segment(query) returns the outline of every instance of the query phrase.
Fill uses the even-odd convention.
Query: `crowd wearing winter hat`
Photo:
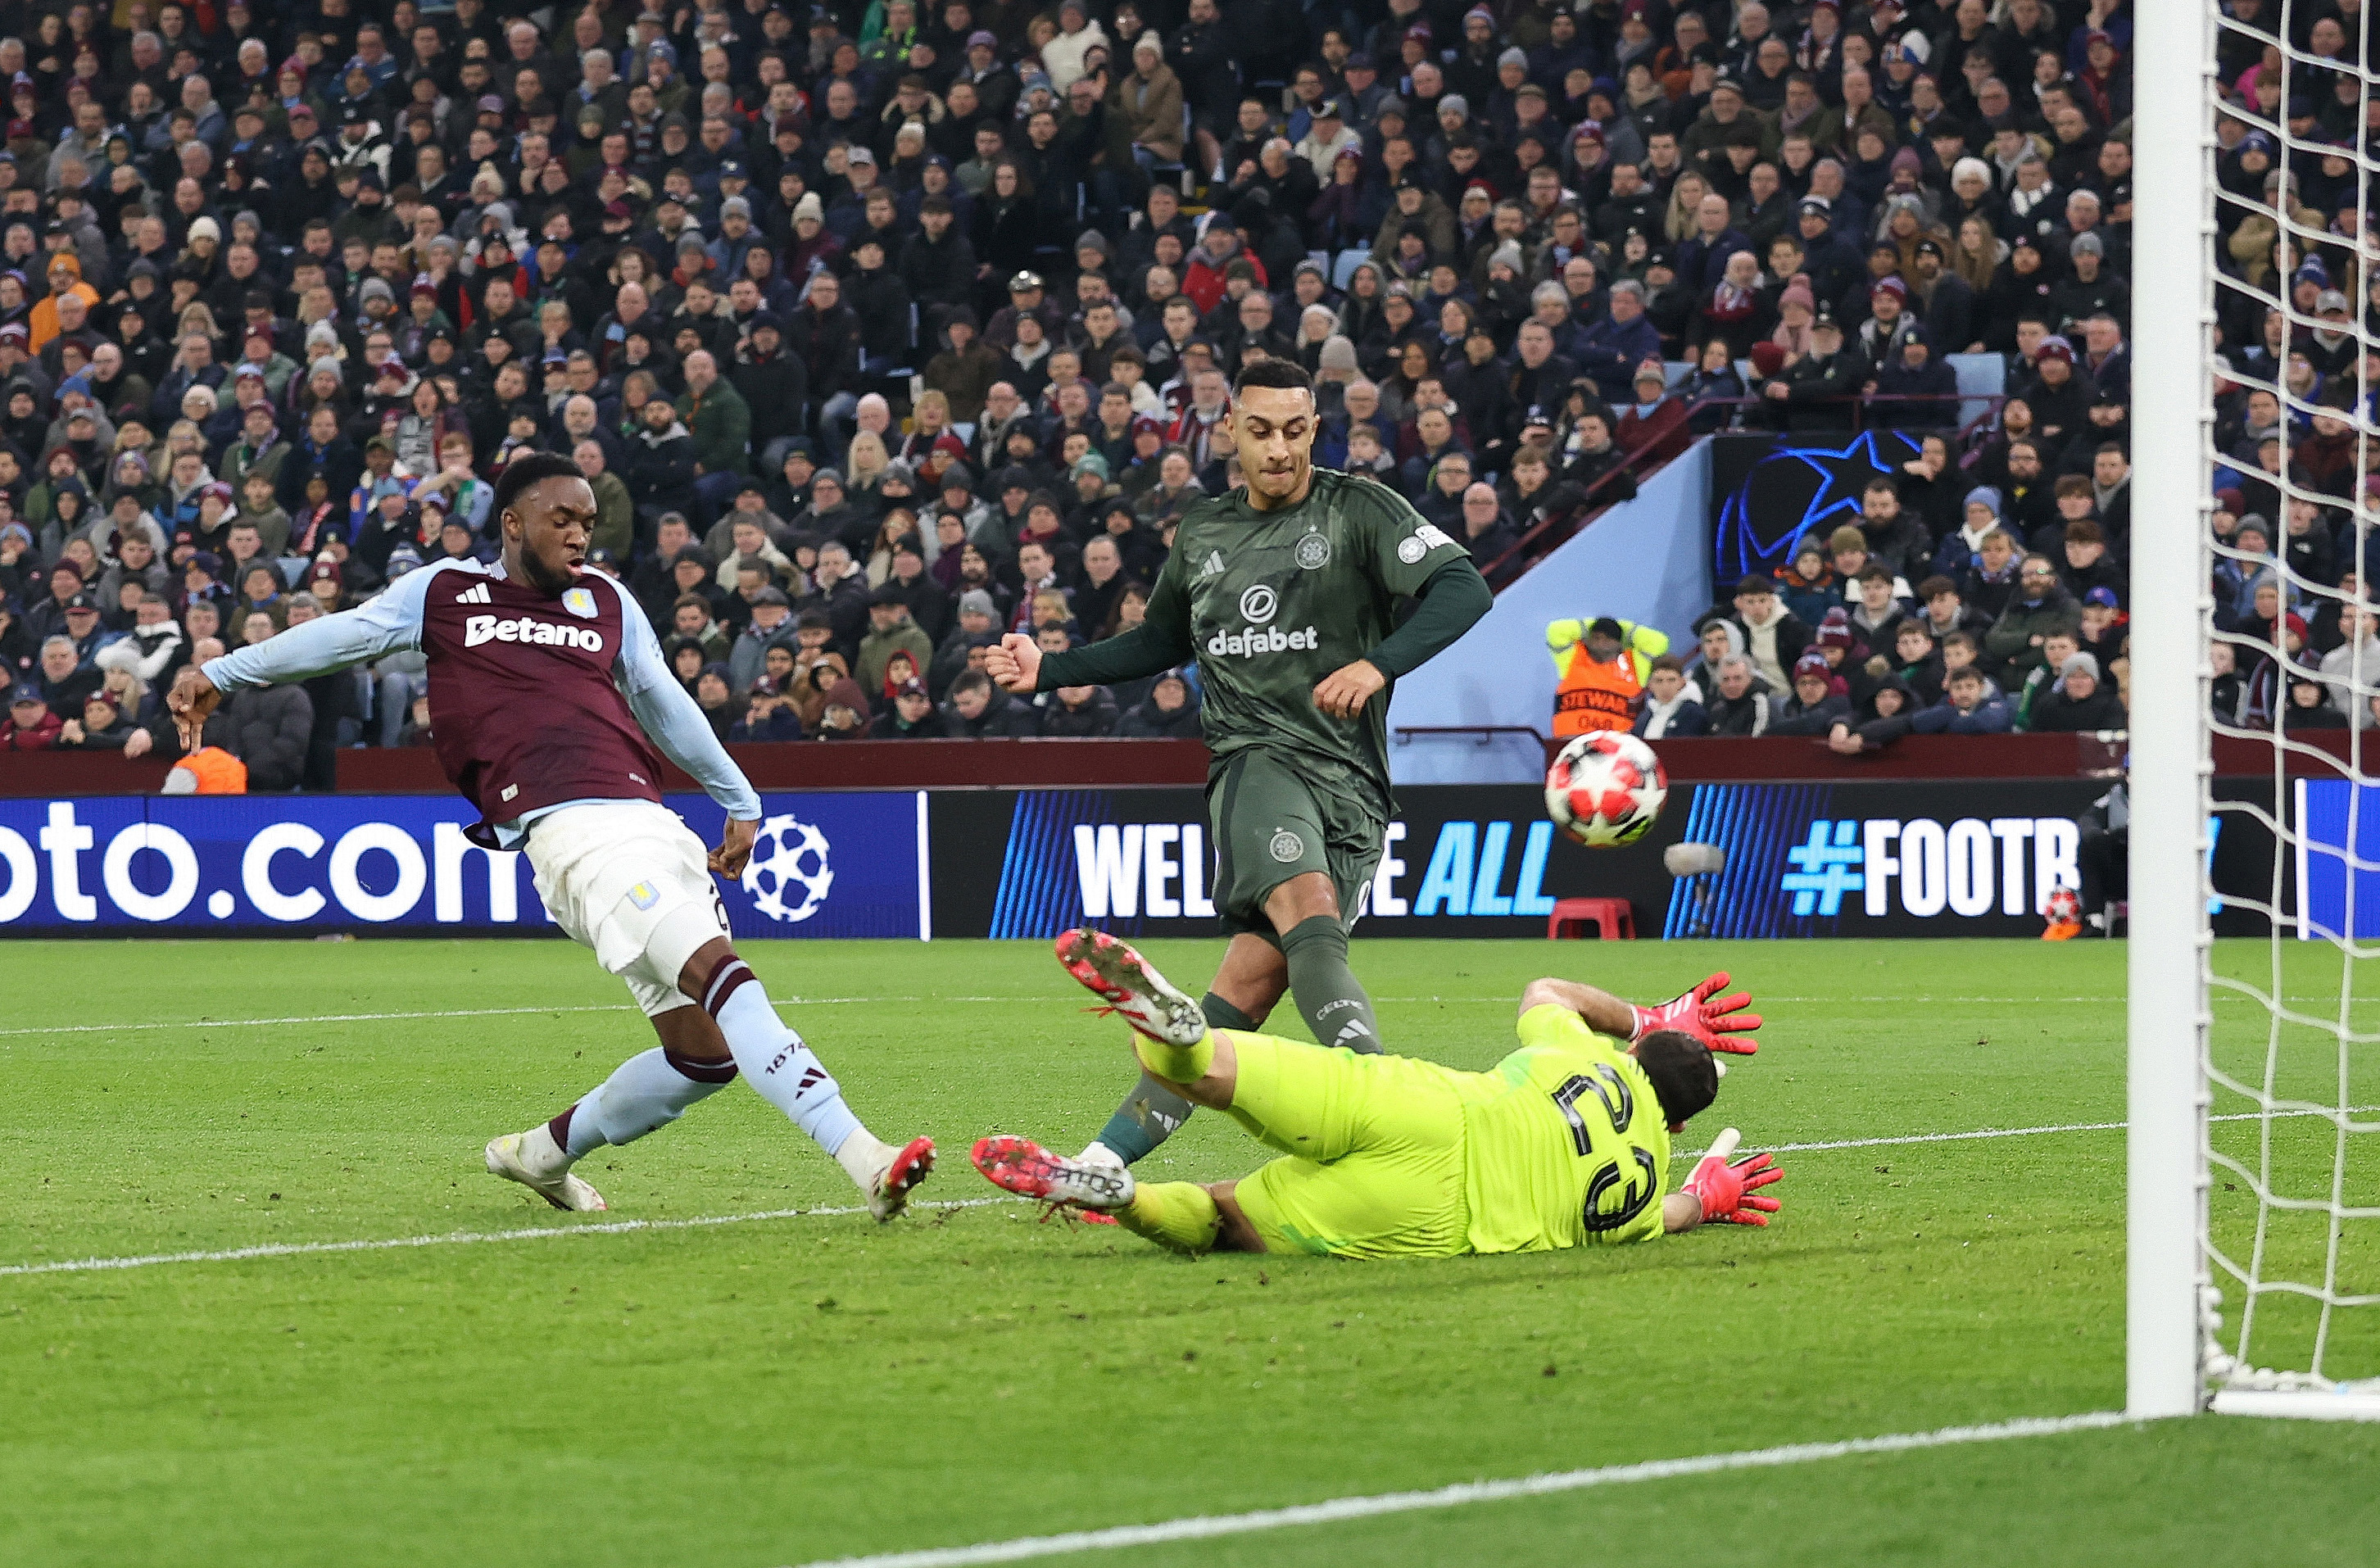
[[[1230,375],[1256,357],[1296,357],[1320,382],[1320,461],[1374,473],[1485,556],[1628,490],[1633,470],[1718,423],[1832,430],[1874,395],[1870,419],[1925,431],[1949,420],[1948,355],[2001,353],[2010,365],[2009,425],[1973,469],[1912,480],[1894,579],[1923,583],[1966,536],[1961,499],[1981,480],[2016,547],[2065,554],[2044,529],[2091,520],[2119,571],[2130,536],[2100,452],[2125,445],[2131,4],[1973,0],[1793,5],[1702,0],[1305,8],[1283,0],[1067,0],[1048,11],[987,0],[537,9],[476,0],[330,7],[131,2],[0,46],[18,104],[0,173],[0,647],[14,680],[40,679],[30,626],[94,582],[99,638],[131,638],[152,595],[180,636],[168,662],[286,624],[297,601],[335,609],[440,556],[492,553],[490,486],[518,451],[569,451],[597,491],[599,557],[633,584],[716,721],[765,733],[1196,731],[1195,682],[1018,704],[972,680],[986,631],[1091,639],[1134,624],[1183,507],[1234,480],[1217,432]],[[337,745],[420,737],[402,658],[312,697],[305,776]],[[2054,492],[2070,476],[2092,481],[2080,517]],[[1986,596],[2022,590],[2004,564],[1981,571]]]
[[[1732,626],[1645,691],[1662,734],[1803,733],[1852,750],[1916,729],[2121,728],[2130,548],[2131,3],[1980,0],[1693,4],[1686,0],[1436,8],[1408,0],[1358,30],[1309,29],[1280,99],[1215,78],[1226,116],[1192,115],[1189,151],[1218,216],[1189,225],[1160,190],[1124,238],[1157,234],[1148,266],[1114,281],[1126,307],[1161,314],[1149,375],[1177,406],[1205,353],[1228,372],[1250,342],[1325,372],[1327,459],[1374,471],[1483,555],[1518,561],[1548,526],[1633,492],[1633,475],[1718,428],[1827,435],[1861,426],[1900,430],[1918,451],[1774,577],[1731,585],[1698,630]],[[1999,357],[2005,412],[1964,433],[1954,355]],[[1335,313],[1355,371],[1331,377],[1314,309]],[[2058,654],[2057,631],[2086,632],[2088,669]],[[1248,322],[1246,298],[1269,288],[1275,308]],[[2254,91],[2252,58],[2226,77]],[[1166,377],[1169,354],[1195,371]]]

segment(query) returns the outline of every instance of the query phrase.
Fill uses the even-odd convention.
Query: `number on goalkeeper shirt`
[[[1590,1234],[1620,1229],[1633,1221],[1652,1199],[1658,1174],[1650,1152],[1631,1147],[1633,1162],[1644,1178],[1641,1187],[1631,1184],[1621,1161],[1609,1158],[1590,1180],[1583,1206],[1582,1224]],[[1622,1078],[1608,1065],[1597,1064],[1594,1076],[1573,1075],[1552,1092],[1551,1098],[1570,1124],[1574,1149],[1583,1158],[1594,1155],[1593,1136],[1577,1109],[1577,1100],[1592,1091],[1618,1135],[1624,1135],[1633,1119],[1634,1098]],[[1601,1207],[1615,1187],[1623,1189],[1620,1209],[1607,1212]]]

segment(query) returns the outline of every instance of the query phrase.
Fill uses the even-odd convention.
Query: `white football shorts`
[[[526,845],[538,892],[559,925],[574,940],[592,949],[602,966],[624,979],[641,1010],[650,1017],[694,1003],[676,987],[686,961],[709,942],[730,935],[726,909],[707,864],[708,849],[674,812],[655,802],[622,800],[568,806],[531,823]]]

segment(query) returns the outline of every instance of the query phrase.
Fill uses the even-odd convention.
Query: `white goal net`
[[[2380,1418],[2380,27],[2370,7],[2319,0],[2205,0],[2143,7],[2137,56],[2135,469],[2131,921],[2130,1405],[2135,1410]]]

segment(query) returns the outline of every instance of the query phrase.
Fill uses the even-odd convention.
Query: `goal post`
[[[2212,340],[2213,153],[2210,123],[2215,0],[2201,0],[2137,28],[2134,36],[2132,575],[2128,945],[2126,1412],[2142,1419],[2190,1414],[2201,1408],[2201,1219],[2206,1176],[2204,1061],[2209,935],[2203,867],[2211,750],[2206,688],[2210,604],[2205,449],[2212,437],[2210,360]],[[2174,549],[2142,548],[2152,538],[2169,540]]]
[[[2358,994],[2380,942],[2380,777],[2364,771],[2380,737],[2359,719],[2380,693],[2380,645],[2358,631],[2358,613],[2380,595],[2362,576],[2351,588],[2287,541],[2292,523],[2338,533],[2338,567],[2380,576],[2380,340],[2369,327],[2380,304],[2380,157],[2369,131],[2380,95],[2380,43],[2330,32],[2301,0],[2271,0],[2245,21],[2202,1],[2134,8],[2132,494],[2127,1092],[2127,1413],[2141,1419],[2199,1413],[2380,1420],[2380,997]],[[2220,820],[2268,833],[2273,858],[2254,894],[2225,897],[2264,918],[2265,952],[2215,947],[2211,857]],[[2259,499],[2273,549],[2253,552],[2212,527],[2218,471]],[[2252,799],[2216,803],[2213,745],[2218,734],[2260,744]],[[2346,712],[2342,764],[2291,717],[2292,679]],[[2290,638],[2333,623],[2344,631],[2342,665],[2300,669]],[[2246,710],[2214,718],[2217,643],[2228,647],[2249,695]],[[2353,453],[2345,480],[2292,458],[2318,437]],[[2262,136],[2282,183],[2225,149]],[[2295,180],[2328,161],[2321,206],[2303,205]],[[2245,600],[2265,581],[2279,592],[2278,620]],[[2322,371],[2293,353],[2327,334]],[[2278,441],[2278,468],[2263,472],[2256,452]],[[2247,414],[2214,396],[2218,371]]]

